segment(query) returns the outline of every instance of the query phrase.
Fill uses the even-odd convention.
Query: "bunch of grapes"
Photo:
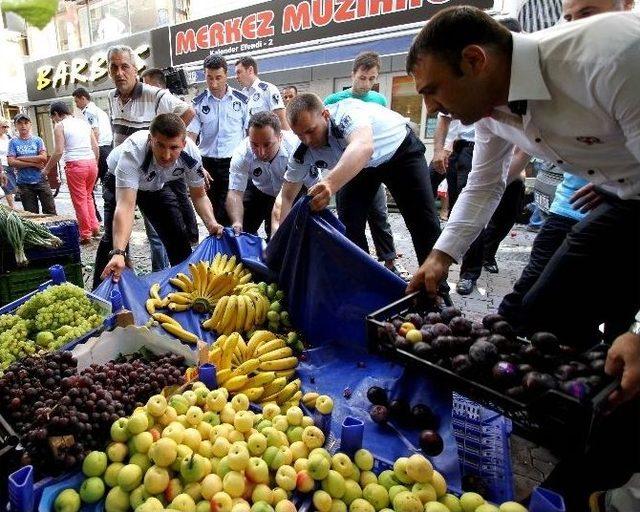
[[[70,283],[63,283],[59,285],[54,285],[49,287],[43,291],[36,294],[17,309],[16,314],[25,319],[34,319],[40,310],[57,302],[61,302],[71,298],[81,299],[86,297],[85,291],[81,288]]]
[[[27,339],[30,325],[30,322],[15,315],[7,314],[0,316],[0,372],[16,360],[26,355],[35,353],[36,348],[33,342]]]
[[[186,366],[183,357],[172,354],[145,356],[137,355],[100,365],[94,364],[77,374],[77,362],[70,352],[57,352],[38,357],[28,357],[11,365],[0,379],[0,410],[21,437],[21,442],[25,449],[25,455],[22,462],[33,464],[48,473],[75,467],[90,450],[104,448],[110,437],[110,426],[117,419],[131,414],[135,408],[144,405],[150,396],[161,392],[164,387],[183,383]],[[56,436],[73,436],[73,443],[60,446],[54,453],[49,446],[49,439]]]

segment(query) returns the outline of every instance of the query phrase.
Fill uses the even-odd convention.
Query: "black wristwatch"
[[[108,254],[110,258],[116,255],[121,255],[126,258],[127,254],[127,251],[122,249],[113,249]]]

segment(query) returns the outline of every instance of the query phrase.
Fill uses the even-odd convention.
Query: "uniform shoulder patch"
[[[260,82],[259,81],[258,86],[261,90],[266,91],[268,89],[269,85],[269,84],[264,82]]]
[[[197,164],[197,160],[187,153],[187,152],[183,151],[180,154],[180,158],[188,168],[192,168]]]
[[[308,149],[308,146],[302,143],[300,143],[300,144],[293,154],[293,158],[296,163],[301,164],[304,162],[304,157]]]
[[[193,98],[192,102],[194,105],[198,105],[199,104],[203,101],[206,96],[207,92],[205,91]]]
[[[248,103],[248,97],[244,94],[234,89],[232,92],[233,95],[239,99],[244,103]]]

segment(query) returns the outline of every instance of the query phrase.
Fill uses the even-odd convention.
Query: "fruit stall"
[[[311,217],[303,201],[296,206],[267,248],[259,238],[247,235],[206,239],[185,263],[144,277],[125,270],[119,283],[104,282],[92,295],[66,282],[50,282],[0,312],[1,371],[0,380],[0,466],[7,484],[2,497],[11,510],[69,512],[103,510],[110,512],[172,510],[184,512],[392,512],[547,512],[564,510],[562,496],[537,488],[526,507],[514,501],[508,437],[513,427],[539,435],[570,422],[596,421],[598,402],[611,384],[602,374],[603,347],[579,353],[558,344],[552,335],[542,333],[529,340],[518,339],[503,320],[494,315],[474,324],[454,307],[412,296],[404,298],[405,282],[374,263],[340,234],[341,226],[328,211]]]

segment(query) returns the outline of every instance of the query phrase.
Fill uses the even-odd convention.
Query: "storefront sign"
[[[288,46],[329,40],[339,36],[355,35],[369,31],[377,32],[397,28],[425,21],[443,8],[453,5],[471,5],[484,9],[491,8],[493,0],[307,0],[298,2],[283,0],[274,0],[269,2],[220,14],[212,17],[195,20],[171,27],[172,65],[182,65],[202,60],[211,53],[218,52],[226,56],[234,57],[247,53],[270,53]]]
[[[70,95],[77,87],[82,86],[93,92],[112,88],[114,83],[108,78],[107,52],[109,47],[116,45],[126,45],[132,48],[137,58],[137,66],[140,71],[147,67],[166,67],[170,65],[168,41],[168,27],[120,39],[103,46],[96,46],[86,49],[68,53],[44,60],[25,63],[25,71],[29,101],[34,101]]]

